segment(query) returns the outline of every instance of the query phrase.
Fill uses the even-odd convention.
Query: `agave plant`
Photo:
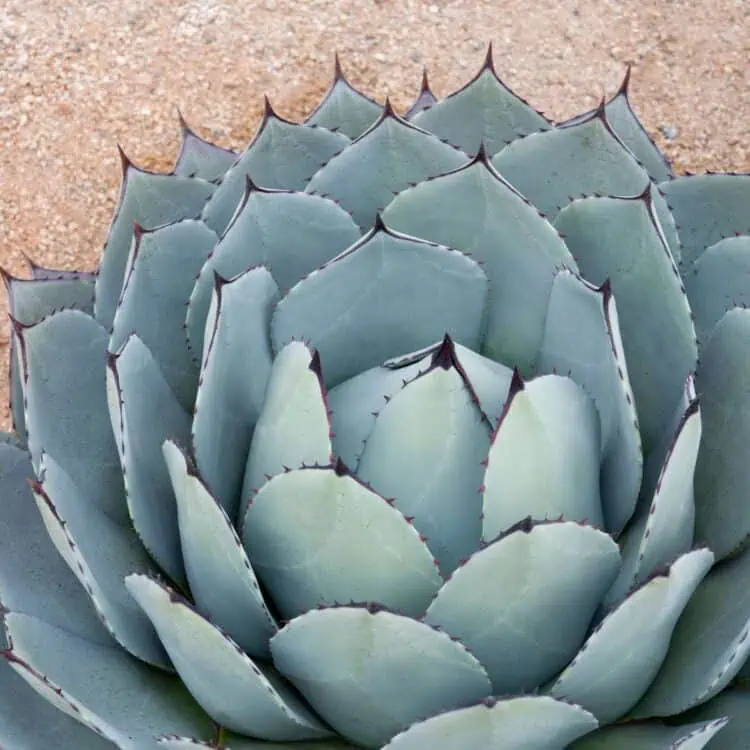
[[[30,280],[6,276],[12,325],[11,402],[15,431],[0,442],[0,597],[5,628],[0,676],[0,746],[15,749],[245,749],[544,750],[750,748],[750,691],[743,690],[750,629],[750,388],[750,175],[724,174],[676,177],[628,105],[627,84],[595,110],[555,125],[502,84],[490,54],[469,84],[438,102],[425,81],[416,103],[404,117],[353,89],[339,69],[323,102],[302,125],[280,118],[268,103],[258,134],[239,156],[202,140],[183,123],[184,140],[173,173],[155,175],[123,160],[122,191],[97,273],[58,272],[32,264]]]

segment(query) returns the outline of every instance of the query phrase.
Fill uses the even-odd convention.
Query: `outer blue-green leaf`
[[[143,227],[151,229],[182,219],[194,217],[199,214],[204,203],[214,192],[215,186],[206,180],[179,176],[175,174],[160,174],[144,171],[132,165],[122,153],[123,165],[123,174],[118,202],[104,247],[96,282],[95,316],[105,329],[110,329],[120,297],[128,259],[131,249],[134,222]]]
[[[242,526],[243,541],[250,560],[283,617],[289,619],[317,606],[351,602],[373,601],[411,616],[422,614],[442,583],[435,559],[417,531],[401,512],[352,476],[340,464],[335,467],[302,469],[278,475],[269,481],[251,501]]]
[[[182,131],[182,140],[174,168],[174,173],[179,176],[198,177],[209,181],[213,181],[221,178],[237,157],[236,153],[203,139],[190,128],[184,119],[180,115],[180,123]]]
[[[228,282],[217,278],[206,327],[206,340],[192,427],[192,443],[197,465],[203,477],[231,518],[236,516],[252,433],[261,411],[272,363],[269,329],[273,307],[278,300],[278,289],[267,269],[258,267],[241,274]]]
[[[198,609],[225,631],[250,655],[263,658],[269,655],[268,640],[278,627],[266,604],[253,570],[232,523],[223,508],[211,494],[195,468],[173,442],[167,441],[163,447],[164,459],[169,470],[177,502],[180,538],[190,590]]]
[[[750,234],[750,174],[706,174],[686,176],[660,183],[659,188],[663,192],[675,218],[682,244],[682,259],[683,273],[687,273],[693,264],[707,248],[723,239],[739,234]]]
[[[29,485],[34,476],[28,454],[5,433],[0,444],[0,604],[9,610],[38,617],[45,617],[50,624],[93,641],[108,643],[110,639],[97,617],[90,600],[51,542],[33,499]],[[2,629],[0,625],[0,648],[4,646]]]
[[[29,685],[15,673],[8,663],[0,657],[0,695],[2,699],[0,703],[0,747],[9,748],[13,750],[43,750],[57,748],[73,748],[77,750],[112,750],[115,746],[94,731],[64,713],[33,691]]]
[[[501,700],[489,699],[477,705],[444,713],[417,723],[395,737],[385,746],[384,750],[459,750],[557,750],[596,728],[598,723],[591,714],[577,706],[554,700],[546,696],[520,696]]]
[[[314,174],[335,155],[342,151],[351,141],[341,133],[335,133],[318,126],[297,124],[276,116],[266,98],[265,114],[259,129],[253,140],[225,174],[211,199],[206,204],[201,216],[207,225],[221,235],[229,224],[242,198],[247,177],[251,178],[254,184],[273,189],[302,190]]]
[[[5,619],[12,645],[8,655],[11,666],[44,698],[85,725],[100,732],[122,750],[157,750],[156,736],[169,733],[209,739],[213,733],[211,723],[191,697],[177,677],[152,668],[133,658],[116,644],[105,645],[91,642],[50,625],[41,619],[11,612]],[[38,745],[32,750],[42,750]]]
[[[94,291],[94,281],[92,275],[69,272],[57,274],[53,271],[32,265],[32,269],[37,269],[40,274],[31,279],[16,278],[0,269],[7,293],[9,314],[18,322],[28,326],[39,322],[57,310],[72,308],[81,310],[89,314],[93,313]],[[9,359],[9,376],[10,404],[14,430],[22,440],[26,441],[25,410],[24,406],[21,368],[18,359],[18,352],[15,338],[11,336]]]
[[[685,719],[691,721],[706,721],[717,720],[717,717],[727,717],[729,722],[711,743],[710,750],[748,750],[750,746],[750,692],[745,688],[736,687],[726,689],[713,699],[686,713]]]
[[[137,335],[133,334],[118,353],[109,358],[107,370],[108,399],[113,432],[116,437],[124,479],[129,514],[137,534],[153,558],[176,583],[184,586],[185,576],[179,538],[175,500],[166,466],[161,455],[161,446],[167,437],[185,444],[189,438],[190,417],[177,400],[150,351]]]
[[[106,395],[106,363],[108,334],[94,319],[79,310],[64,310],[31,327],[16,327],[15,333],[19,343],[27,411],[26,415],[30,454],[38,474],[42,451],[62,465],[80,490],[82,498],[118,522],[127,524],[128,516],[119,457],[111,427]]]
[[[197,275],[217,240],[217,236],[199,220],[186,220],[152,231],[137,231],[129,260],[121,299],[115,315],[109,349],[113,353],[122,347],[130,334],[135,332],[151,351],[169,385],[185,409],[191,409],[194,402],[198,376],[198,370],[189,351],[185,328],[185,308]]]
[[[356,223],[365,230],[372,226],[376,217],[391,201],[395,195],[410,185],[454,169],[466,163],[466,155],[443,142],[436,137],[396,116],[387,102],[383,115],[373,127],[327,164],[309,182],[305,191],[334,199],[351,214]]]
[[[188,336],[194,354],[201,355],[204,332],[216,273],[229,280],[254,265],[265,265],[283,294],[309,273],[344,250],[360,238],[360,233],[349,214],[332,201],[303,193],[283,191],[270,191],[249,185],[238,212],[203,267],[191,294],[187,317]]]
[[[250,739],[246,736],[226,731],[222,731],[222,747],[228,750],[356,750],[355,746],[339,738],[331,738],[290,743],[281,743]],[[216,746],[213,741],[201,741],[183,737],[168,736],[160,738],[158,745],[158,750],[193,750],[202,748],[215,750]]]
[[[480,72],[468,83],[436,104],[414,116],[411,121],[446,141],[470,154],[475,154],[483,143],[489,154],[494,155],[508,143],[530,133],[549,129],[550,124],[548,120],[507,87],[498,77],[493,64],[491,46]]]
[[[482,348],[484,354],[506,365],[519,368],[523,375],[530,376],[542,335],[547,304],[556,269],[563,265],[577,271],[576,263],[562,239],[548,221],[497,173],[482,153],[466,167],[400,192],[382,215],[388,225],[399,231],[460,250],[481,264],[489,280],[489,302],[486,332]]]
[[[309,125],[319,125],[333,131],[342,132],[350,138],[355,139],[361,135],[378,119],[382,112],[382,106],[352,86],[343,73],[338,56],[336,54],[335,63],[334,80],[320,103],[304,122]]]
[[[750,551],[726,560],[711,570],[696,590],[677,623],[666,659],[650,688],[633,712],[637,717],[672,716],[709,700],[726,687],[744,664],[750,653]]]
[[[735,307],[747,307],[750,303],[750,235],[726,238],[707,248],[694,264],[691,270],[684,273],[685,288],[695,317],[695,326],[700,344],[704,347],[716,325],[727,311]]]
[[[302,339],[319,351],[327,386],[335,385],[394,356],[402,355],[431,344],[448,333],[457,342],[476,350],[480,346],[488,285],[487,278],[478,264],[460,252],[395,233],[380,224],[359,242],[293,287],[277,306],[272,322],[271,336],[276,353],[293,338]]]
[[[747,379],[750,372],[750,310],[735,309],[728,312],[717,325],[702,354],[697,383],[701,399],[703,429],[695,476],[696,540],[706,543],[721,560],[746,543],[750,533],[750,505],[746,502],[750,471],[745,447],[750,439],[750,421],[747,417],[750,407],[750,392],[747,387]]]
[[[697,343],[689,305],[677,270],[658,222],[649,192],[637,198],[589,198],[575,201],[560,212],[554,225],[565,237],[570,250],[576,258],[582,275],[591,283],[600,285],[609,279],[616,302],[623,342],[645,453],[657,445],[669,428],[675,406],[680,398],[685,378],[697,365]]]
[[[546,690],[552,697],[572,701],[589,710],[603,724],[611,723],[631,709],[645,693],[658,671],[668,651],[671,637],[678,619],[696,588],[711,567],[714,559],[710,550],[700,549],[677,558],[666,573],[658,575],[632,594],[598,625],[571,663]]]
[[[726,717],[703,722],[675,727],[663,725],[659,723],[640,724],[636,723],[606,727],[592,733],[572,745],[570,750],[701,750],[710,743],[711,750],[718,746],[711,740],[719,733],[719,737],[723,738],[727,721]],[[739,746],[733,745],[733,750],[738,750]]]
[[[648,175],[616,135],[601,108],[587,117],[571,125],[529,135],[508,145],[493,158],[493,165],[499,172],[542,212],[552,218],[566,205],[575,198],[591,194],[614,195],[636,195],[642,193],[648,182]]]
[[[639,492],[643,464],[640,436],[625,359],[616,305],[608,285],[596,288],[564,269],[555,278],[549,304],[542,343],[537,365],[539,373],[567,374],[591,396],[598,410],[601,423],[601,455],[602,467],[601,490],[605,526],[611,533],[619,534],[634,511]]]
[[[433,354],[431,368],[416,377],[388,401],[377,417],[357,470],[358,477],[384,496],[392,498],[396,507],[407,516],[413,517],[415,526],[424,536],[444,575],[456,568],[460,561],[476,550],[480,540],[482,498],[479,490],[483,471],[481,463],[489,450],[491,426],[479,407],[471,385],[465,378],[456,359],[452,343],[446,336],[446,342]]]
[[[330,733],[278,676],[274,670],[254,662],[228,637],[191,607],[189,603],[156,581],[141,575],[128,576],[126,583],[129,591],[154,624],[185,686],[206,711],[220,726],[258,738],[279,741],[292,741],[326,736]]]
[[[623,561],[619,576],[603,602],[603,606],[610,607],[621,601],[632,588],[642,584],[657,570],[691,548],[693,542],[695,513],[693,482],[702,426],[698,402],[694,396],[685,410],[667,451],[663,464],[658,476],[650,503],[640,505],[636,514],[619,539]]]
[[[92,504],[62,467],[51,456],[43,455],[39,474],[42,482],[33,485],[34,498],[51,541],[89,595],[100,619],[118,644],[145,662],[169,669],[169,661],[149,621],[141,612],[124,588],[124,577],[131,572],[156,573],[155,566],[131,526],[121,526]]]
[[[493,436],[487,459],[482,487],[483,503],[482,538],[486,541],[493,539],[501,532],[528,516],[538,520],[561,517],[598,526],[603,526],[603,519],[599,486],[600,427],[598,414],[591,398],[570,379],[555,375],[541,377],[524,384],[517,378],[511,388],[505,408]]]
[[[629,67],[621,86],[614,96],[609,99],[605,106],[606,116],[613,129],[619,137],[633,153],[641,164],[648,172],[652,180],[659,181],[669,180],[674,176],[669,162],[653,141],[633,110],[629,100],[629,86],[631,69]]]
[[[387,611],[372,611],[365,607],[337,607],[311,611],[292,620],[271,641],[272,656],[278,669],[292,681],[319,714],[339,733],[365,748],[377,748],[418,719],[439,712],[468,705],[490,695],[491,686],[485,671],[477,660],[460,644],[425,624]]]
[[[620,562],[618,547],[607,534],[573,522],[518,526],[474,555],[453,573],[428,608],[424,621],[456,637],[481,661],[492,681],[494,695],[528,693],[553,677],[570,662],[582,644],[599,601],[616,576]]]

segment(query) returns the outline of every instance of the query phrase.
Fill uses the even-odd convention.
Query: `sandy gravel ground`
[[[329,84],[334,50],[338,51],[349,79],[372,97],[390,96],[399,109],[409,105],[426,65],[434,91],[442,97],[466,81],[481,63],[487,41],[494,41],[496,66],[508,84],[551,117],[559,120],[591,107],[604,92],[616,89],[627,63],[634,65],[630,99],[649,130],[681,170],[750,170],[750,1],[741,0],[291,0],[1,0],[0,21],[0,264],[15,274],[26,274],[22,252],[52,267],[94,269],[117,193],[120,174],[117,142],[138,165],[168,170],[179,146],[178,107],[197,133],[238,150],[250,139],[259,120],[263,94],[268,94],[279,114],[298,119],[311,110]],[[7,326],[3,325],[0,341],[0,368],[6,358]]]

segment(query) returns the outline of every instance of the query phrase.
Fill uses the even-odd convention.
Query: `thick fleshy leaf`
[[[550,124],[548,120],[512,91],[499,79],[493,63],[491,44],[482,68],[469,83],[411,119],[413,123],[470,154],[475,154],[483,143],[489,155],[494,155],[508,143],[530,133],[549,129]]]
[[[684,278],[685,287],[695,318],[695,327],[699,342],[702,346],[706,344],[714,328],[727,311],[735,307],[750,307],[750,236],[745,235],[723,239],[706,249],[700,256],[690,271],[685,271]]]
[[[135,167],[121,151],[123,171],[120,193],[112,222],[104,247],[96,283],[95,316],[105,329],[110,330],[120,297],[133,238],[133,223],[149,229],[198,215],[205,202],[214,192],[215,186],[206,180],[172,174],[159,174],[145,171]]]
[[[596,728],[599,724],[594,717],[582,708],[543,696],[520,696],[501,700],[491,698],[477,705],[444,713],[417,723],[391,740],[383,750],[458,750],[553,750],[557,750]]]
[[[204,139],[195,133],[180,114],[180,124],[182,132],[182,140],[179,152],[174,167],[174,173],[179,176],[194,177],[199,177],[205,180],[212,181],[220,179],[236,159],[238,155],[232,151],[219,146]]]
[[[467,162],[466,155],[396,115],[387,101],[382,116],[372,128],[314,175],[305,191],[332,198],[351,214],[356,223],[363,229],[370,229],[378,215],[388,205],[395,195],[410,185],[454,169]]]
[[[43,451],[63,467],[80,491],[83,498],[118,522],[127,523],[128,518],[123,481],[117,447],[112,432],[107,403],[106,382],[107,333],[94,319],[80,311],[66,310],[57,313],[30,327],[16,326],[15,333],[18,340],[23,375],[29,448],[37,473]]]
[[[237,214],[203,267],[191,295],[187,316],[188,337],[194,354],[199,357],[202,350],[204,332],[216,273],[228,280],[256,265],[265,265],[272,275],[282,294],[313,270],[340,253],[361,237],[359,231],[349,215],[332,201],[320,197],[297,192],[271,191],[248,185],[247,191]]]
[[[687,273],[692,265],[708,247],[723,239],[737,235],[750,234],[750,174],[706,174],[686,176],[660,183],[659,188],[663,192],[675,218],[682,244],[682,259],[683,273]]]
[[[137,534],[153,558],[176,583],[184,585],[185,577],[177,523],[177,511],[168,472],[161,454],[161,446],[167,437],[185,444],[189,440],[190,418],[178,401],[149,350],[139,337],[133,333],[119,353],[110,356],[107,369],[108,401],[111,421],[120,454],[129,513]]]
[[[115,746],[94,731],[57,709],[54,705],[35,693],[25,681],[17,675],[6,661],[0,656],[0,747],[16,750],[51,750],[55,748],[73,748],[77,750],[113,750]]]
[[[47,279],[58,280],[66,279],[73,280],[88,279],[95,282],[96,272],[88,271],[52,268],[39,265],[31,257],[24,255],[26,261],[31,273],[32,279],[43,280]]]
[[[650,504],[640,506],[639,511],[618,540],[621,548],[623,563],[617,580],[603,601],[603,607],[611,607],[620,602],[631,589],[642,584],[660,568],[691,548],[693,542],[695,514],[693,480],[701,434],[701,417],[697,400],[693,399],[688,405],[673,437],[657,480],[655,489]]]
[[[385,405],[404,385],[418,374],[428,369],[431,361],[429,349],[424,351],[413,361],[398,367],[378,366],[367,370],[341,383],[329,391],[327,399],[333,435],[333,451],[349,468],[356,468],[378,414]]]
[[[245,736],[222,730],[220,739],[222,748],[226,750],[356,750],[355,746],[339,738],[331,738],[289,743],[284,742],[280,743],[252,739]],[[169,736],[160,738],[157,750],[187,750],[206,749],[215,750],[217,744],[212,741],[201,741],[183,737]]]
[[[407,382],[430,367],[432,354],[441,346],[441,341],[401,358],[386,361],[383,366],[370,369],[338,385],[328,393],[329,412],[334,435],[333,442],[334,454],[340,457],[348,467],[356,467],[379,411]],[[513,370],[454,342],[455,356],[471,384],[482,411],[487,417],[491,425],[496,425],[504,406],[513,374]]]
[[[242,198],[248,176],[257,185],[270,189],[302,190],[314,174],[335,155],[342,151],[351,141],[343,133],[336,133],[319,126],[297,124],[279,117],[274,111],[266,97],[264,116],[258,131],[252,141],[226,173],[211,199],[206,204],[201,216],[207,225],[221,235],[229,224]]]
[[[244,507],[253,492],[261,488],[268,479],[288,469],[308,465],[328,465],[332,459],[331,432],[319,355],[300,341],[292,341],[280,351],[273,363],[266,388],[265,401],[252,437],[244,479],[240,517],[244,515]]]
[[[28,453],[13,441],[11,436],[1,433],[3,439],[0,443],[0,605],[9,610],[44,618],[53,625],[93,641],[111,644],[111,639],[102,626],[87,595],[51,543],[30,491],[29,482],[34,477]],[[0,649],[3,645],[2,628],[0,624]]]
[[[465,167],[401,192],[383,213],[384,221],[395,230],[460,250],[481,264],[488,278],[490,287],[487,328],[482,346],[483,353],[504,364],[519,368],[523,375],[530,375],[541,340],[548,300],[556,269],[563,265],[577,271],[576,263],[562,239],[549,222],[494,170],[482,149],[477,158]]]
[[[157,750],[156,736],[170,733],[209,739],[213,734],[211,724],[177,677],[152,668],[133,658],[118,646],[94,643],[59,629],[37,618],[16,613],[6,615],[6,623],[12,645],[6,656],[11,666],[41,695],[59,709],[86,725],[100,732],[122,750]]]
[[[529,135],[508,145],[494,157],[493,164],[498,171],[542,212],[552,218],[566,205],[575,198],[592,194],[615,195],[637,195],[643,191],[649,180],[648,175],[616,135],[601,107],[589,116],[571,125]]]
[[[750,551],[725,561],[711,570],[696,590],[676,626],[665,662],[648,691],[633,713],[639,717],[672,716],[707,701],[725,688],[738,672],[750,655]]]
[[[578,262],[581,274],[591,283],[600,285],[609,279],[616,302],[623,343],[645,454],[657,445],[669,428],[674,409],[681,395],[685,378],[697,365],[697,343],[689,305],[680,277],[668,248],[654,211],[649,189],[637,198],[589,198],[575,201],[560,212],[555,223]]]
[[[377,748],[418,719],[443,711],[468,705],[488,696],[491,691],[490,681],[480,664],[459,642],[421,622],[383,610],[375,611],[365,607],[337,607],[307,612],[286,625],[270,642],[274,661],[280,671],[292,681],[319,714],[339,733],[364,747]]]
[[[327,736],[329,732],[272,669],[254,662],[227,636],[191,607],[189,603],[156,581],[140,574],[127,577],[127,589],[151,619],[184,684],[202,707],[220,726],[258,738],[279,741],[291,741]]]
[[[577,703],[593,713],[602,724],[611,723],[631,709],[645,693],[659,669],[667,653],[675,625],[691,596],[712,565],[714,557],[708,549],[699,549],[678,558],[666,572],[658,575],[632,594],[600,623],[575,658],[547,690],[552,696]]]
[[[223,508],[212,496],[195,468],[173,442],[167,441],[163,447],[164,460],[169,470],[177,502],[180,539],[190,591],[199,610],[225,631],[250,655],[263,658],[269,655],[268,640],[278,628],[267,607],[253,570],[232,523]]]
[[[652,179],[658,182],[671,179],[673,174],[670,164],[664,155],[655,144],[633,110],[629,100],[629,88],[631,69],[629,66],[621,85],[614,96],[606,103],[605,107],[607,118],[614,131],[633,153],[641,164],[647,171]]]
[[[272,320],[271,336],[275,352],[295,338],[301,338],[318,350],[325,368],[326,385],[335,385],[388,359],[430,345],[448,333],[453,339],[475,350],[479,349],[488,290],[487,277],[477,263],[460,252],[393,232],[378,222],[374,229],[349,249],[300,282],[279,302]]]
[[[544,523],[533,525],[527,521],[511,529],[497,540],[475,554],[452,574],[428,608],[424,621],[458,638],[482,663],[491,679],[494,694],[514,694],[531,691],[550,679],[569,663],[582,644],[599,601],[616,576],[621,561],[617,546],[607,534],[573,522]]]
[[[113,353],[121,348],[131,333],[136,333],[149,349],[159,365],[167,382],[185,409],[192,409],[197,385],[198,370],[188,349],[185,327],[185,308],[197,275],[217,240],[217,236],[199,220],[184,220],[153,231],[137,231],[129,260],[121,299],[115,315],[109,349]]]
[[[118,525],[92,503],[57,462],[50,456],[43,455],[39,475],[42,483],[35,483],[32,487],[37,506],[52,542],[89,595],[99,617],[116,641],[131,653],[148,663],[169,669],[169,662],[152,626],[124,588],[124,577],[133,572],[155,572],[155,567],[132,527]]]
[[[698,388],[701,399],[703,429],[695,476],[696,540],[706,543],[721,560],[750,539],[750,506],[747,502],[747,488],[750,481],[750,467],[745,448],[750,440],[750,421],[746,418],[750,410],[750,392],[747,387],[747,378],[750,371],[750,310],[735,309],[728,312],[717,325],[702,354],[698,377]]]
[[[569,378],[550,374],[524,384],[517,375],[511,387],[505,409],[493,435],[482,486],[483,500],[482,537],[486,542],[529,515],[536,520],[558,518],[601,526],[603,522],[599,484],[600,427],[598,414],[591,398]]]
[[[446,336],[444,343],[433,353],[430,369],[416,377],[388,401],[378,415],[358,467],[357,476],[382,495],[392,498],[396,507],[414,520],[415,527],[424,535],[443,572],[448,573],[477,548],[480,540],[482,499],[479,489],[483,471],[481,463],[489,450],[491,426],[479,407],[475,394],[458,361],[450,338]]]
[[[717,717],[727,717],[730,723],[711,741],[710,750],[746,750],[748,739],[750,735],[750,692],[745,688],[737,688],[726,689],[713,699],[701,705],[685,714],[685,720],[692,721],[706,721],[717,720]]]
[[[243,522],[243,541],[251,562],[284,618],[289,619],[317,606],[339,603],[373,601],[411,616],[423,613],[442,583],[435,559],[416,530],[401,512],[349,474],[341,462],[334,467],[301,469],[276,476],[268,482],[252,500]]]
[[[305,121],[306,125],[318,125],[333,131],[341,132],[352,139],[356,139],[366,131],[378,118],[382,112],[382,106],[352,86],[343,73],[338,55],[335,55],[335,63],[334,80],[321,102]]]
[[[279,297],[278,289],[267,268],[259,267],[240,274],[228,282],[218,277],[215,281],[214,294],[206,326],[204,354],[192,425],[192,443],[197,465],[214,495],[232,519],[236,515],[252,433],[261,411],[272,364],[269,330],[272,311]]]
[[[63,309],[79,309],[89,314],[93,313],[94,291],[94,281],[92,275],[73,272],[57,274],[53,271],[32,265],[42,274],[31,279],[17,278],[0,269],[7,293],[9,314],[18,322],[28,326],[39,322],[54,312]],[[9,360],[9,389],[11,413],[14,429],[22,440],[26,440],[25,414],[23,396],[22,378],[15,338],[11,336]]]
[[[555,278],[548,308],[543,339],[537,365],[539,373],[566,373],[592,397],[599,413],[601,424],[601,458],[602,462],[601,495],[606,528],[612,533],[619,534],[634,511],[639,492],[643,463],[639,430],[627,371],[615,302],[608,283],[598,289],[564,269]]]
[[[569,750],[702,750],[710,741],[712,750],[716,746],[711,740],[718,732],[722,737],[727,721],[725,717],[704,722],[676,727],[663,725],[658,723],[641,724],[635,723],[606,727],[590,734],[572,745]],[[734,750],[738,749],[739,745],[731,745]]]

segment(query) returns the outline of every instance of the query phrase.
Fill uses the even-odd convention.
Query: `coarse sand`
[[[750,1],[741,0],[435,0],[189,0],[2,0],[0,26],[0,264],[14,275],[27,275],[24,252],[43,266],[94,270],[118,192],[120,172],[117,143],[138,166],[168,171],[179,147],[178,107],[195,132],[225,146],[240,150],[255,132],[266,93],[281,116],[301,119],[315,106],[331,80],[334,50],[338,52],[349,81],[380,101],[388,94],[399,112],[411,103],[426,65],[433,90],[441,97],[466,82],[481,64],[488,41],[493,41],[496,68],[507,84],[554,120],[561,120],[595,106],[603,93],[616,91],[628,64],[632,64],[631,102],[651,134],[680,171],[750,170]],[[0,333],[0,367],[7,359],[8,325]],[[0,401],[7,403],[7,387],[1,388]],[[7,428],[10,419],[3,410],[0,420]]]

